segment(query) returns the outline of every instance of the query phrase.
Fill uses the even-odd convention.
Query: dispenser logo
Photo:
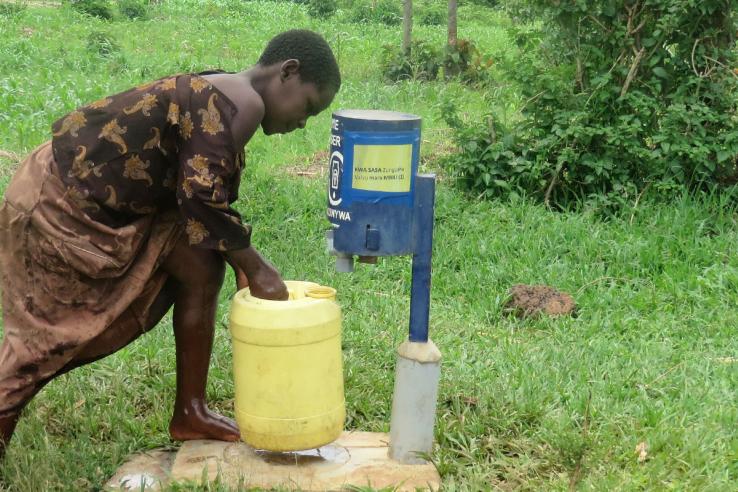
[[[338,151],[334,151],[331,156],[330,162],[329,193],[329,204],[332,206],[337,206],[341,204],[342,200],[340,192],[340,188],[343,165],[343,157],[342,153]]]

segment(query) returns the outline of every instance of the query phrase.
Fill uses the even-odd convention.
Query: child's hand
[[[261,269],[260,268],[249,277],[249,285],[251,294],[256,297],[264,299],[275,300],[287,300],[289,295],[287,288],[276,269],[266,262]]]
[[[250,287],[251,294],[260,298],[272,300],[288,300],[288,291],[277,270],[267,261],[251,246],[245,249],[228,251],[225,255],[226,259],[237,271],[237,283],[240,289],[246,286]],[[243,273],[239,274],[238,269]]]

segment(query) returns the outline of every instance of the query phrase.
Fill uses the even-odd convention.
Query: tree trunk
[[[448,39],[446,49],[445,64],[445,77],[448,78],[458,75],[460,70],[458,60],[454,61],[454,56],[459,57],[457,46],[457,0],[448,0]]]
[[[412,0],[404,0],[403,19],[403,39],[402,46],[403,52],[406,57],[410,55],[411,44],[412,22]]]
[[[448,45],[455,48],[457,43],[457,0],[449,0],[448,7]]]

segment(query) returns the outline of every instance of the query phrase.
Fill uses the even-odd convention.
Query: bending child
[[[234,421],[209,411],[204,396],[213,341],[217,300],[227,262],[233,267],[239,289],[249,285],[253,295],[269,299],[286,299],[288,293],[278,271],[250,245],[251,228],[230,205],[237,199],[244,147],[260,126],[266,135],[291,132],[328,107],[341,86],[340,73],[333,53],[322,37],[310,31],[292,30],[272,38],[255,66],[239,73],[211,72],[171,76],[110,96],[73,111],[52,125],[52,140],[38,147],[21,165],[8,187],[0,211],[0,268],[5,335],[0,351],[0,457],[12,436],[22,409],[43,386],[58,375],[113,353],[154,327],[172,306],[176,353],[176,397],[169,432],[174,440],[211,439],[234,441],[241,437]]]

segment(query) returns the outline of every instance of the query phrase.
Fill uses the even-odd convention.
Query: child
[[[250,244],[251,229],[230,206],[236,200],[243,163],[242,149],[260,125],[266,135],[292,132],[329,106],[341,84],[337,63],[324,38],[310,31],[292,30],[272,38],[255,66],[238,74],[218,72],[172,76],[102,99],[74,111],[52,125],[52,140],[38,147],[22,164],[7,189],[0,212],[0,267],[5,336],[0,351],[0,457],[12,436],[21,410],[48,381],[70,370],[113,353],[154,327],[173,305],[177,383],[175,405],[168,431],[174,440],[211,439],[234,441],[241,437],[234,422],[207,410],[205,390],[214,332],[215,313],[226,261],[233,267],[239,289],[249,285],[253,294],[267,299],[286,299],[287,292],[278,272]]]

